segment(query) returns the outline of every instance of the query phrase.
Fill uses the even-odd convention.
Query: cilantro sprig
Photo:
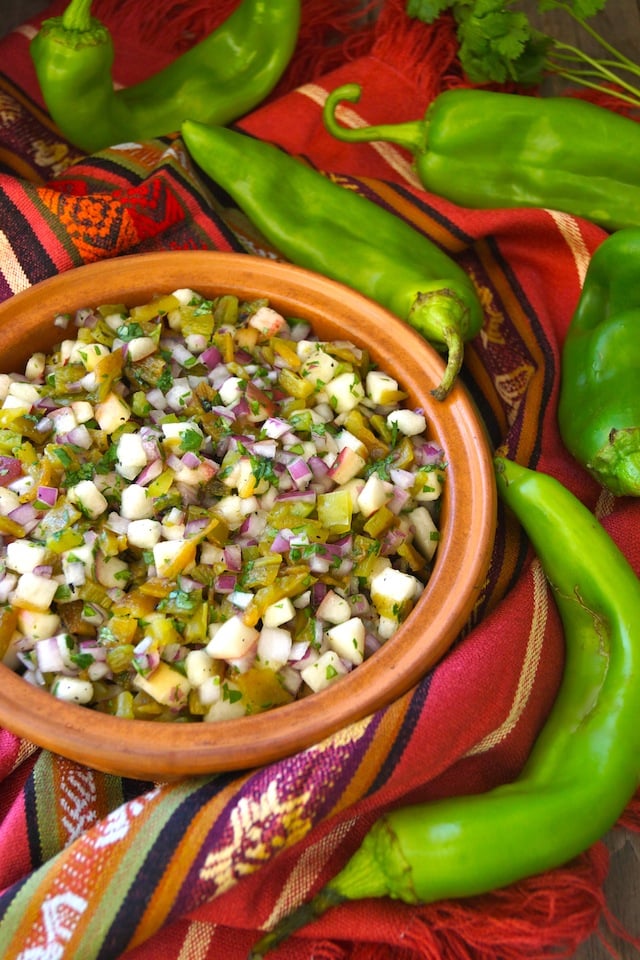
[[[409,16],[430,24],[447,11],[454,16],[459,44],[458,57],[467,78],[475,84],[512,82],[524,85],[537,85],[548,75],[555,75],[572,84],[586,87],[617,98],[634,107],[640,107],[640,64],[634,62],[611,44],[587,21],[605,8],[607,0],[538,0],[537,8],[540,13],[556,10],[564,12],[583,28],[600,46],[605,54],[601,57],[594,57],[575,46],[564,42],[537,29],[519,6],[518,0],[407,0],[406,9]]]

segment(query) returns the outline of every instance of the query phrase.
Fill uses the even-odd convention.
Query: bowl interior
[[[443,446],[448,463],[441,517],[441,537],[432,574],[417,605],[395,635],[377,653],[329,689],[269,712],[222,723],[166,724],[111,717],[53,699],[51,694],[28,684],[6,666],[0,665],[0,724],[36,744],[94,768],[119,775],[158,780],[254,766],[286,756],[375,711],[409,690],[454,642],[476,602],[488,568],[495,530],[496,500],[491,457],[484,430],[464,389],[458,384],[445,402],[434,401],[429,392],[439,382],[444,366],[441,357],[410,328],[376,304],[337,283],[292,265],[247,255],[200,251],[184,251],[123,257],[71,270],[14,296],[0,306],[0,372],[21,371],[32,352],[49,349],[66,336],[53,322],[54,315],[108,302],[143,303],[156,294],[188,286],[208,296],[231,292],[247,300],[265,296],[283,314],[308,319],[321,339],[348,339],[367,348],[380,367],[398,378],[414,406],[425,409],[432,437]]]

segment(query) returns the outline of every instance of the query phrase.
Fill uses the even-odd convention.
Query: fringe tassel
[[[273,96],[281,95],[307,82],[312,82],[342,65],[369,54],[375,38],[375,21],[380,5],[380,0],[371,0],[365,6],[358,0],[303,0],[301,27],[297,49],[291,62]]]
[[[465,79],[457,57],[458,45],[455,20],[451,14],[443,13],[430,26],[415,18],[409,17],[406,12],[406,0],[387,0],[376,23],[376,34],[371,55],[389,65],[414,84],[424,102],[429,102],[439,93],[449,88],[470,85]]]
[[[632,832],[636,832],[640,833],[640,790],[627,807],[619,821],[619,826]]]
[[[606,908],[603,886],[609,867],[609,853],[604,844],[600,842],[567,867],[556,870],[468,902],[450,901],[418,910],[415,924],[406,931],[403,941],[423,960],[521,960],[525,957],[529,960],[558,960],[572,956],[579,945],[597,930]]]

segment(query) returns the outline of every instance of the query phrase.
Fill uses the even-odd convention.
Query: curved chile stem
[[[468,326],[468,309],[461,299],[451,289],[442,289],[418,294],[407,318],[410,325],[426,339],[434,345],[441,344],[447,349],[447,362],[445,371],[439,385],[431,391],[435,399],[444,400],[452,390],[464,360],[464,332]]]
[[[425,150],[429,122],[424,119],[395,124],[382,124],[356,128],[347,128],[341,125],[335,115],[341,100],[355,103],[359,101],[362,90],[360,84],[350,83],[336,88],[328,96],[323,109],[323,122],[328,132],[337,139],[347,142],[360,142],[383,141],[395,143],[406,148],[413,154]]]

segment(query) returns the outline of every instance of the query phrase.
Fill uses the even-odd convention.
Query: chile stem
[[[91,10],[92,0],[72,0],[61,15],[61,25],[65,30],[77,32],[84,32],[90,30],[92,23]]]
[[[348,128],[339,123],[336,113],[341,101],[358,103],[363,88],[357,83],[347,83],[329,93],[323,109],[323,122],[328,132],[338,139],[347,142],[369,142],[378,140],[395,143],[414,153],[423,151],[426,145],[428,121],[423,119],[394,124],[382,124],[353,128]]]
[[[444,374],[438,386],[431,391],[435,399],[444,400],[450,392],[462,367],[464,356],[464,340],[461,332],[467,329],[469,323],[467,307],[452,289],[444,289],[419,294],[408,315],[408,323],[431,343],[443,343],[447,351],[447,362]]]

